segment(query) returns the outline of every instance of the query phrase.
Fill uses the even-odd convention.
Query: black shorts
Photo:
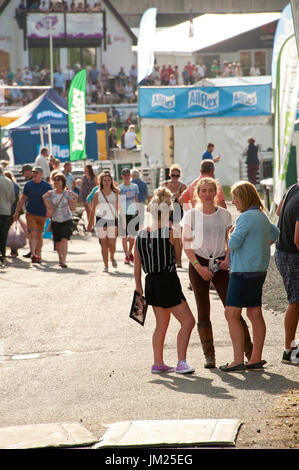
[[[62,222],[51,221],[51,229],[53,236],[54,243],[55,242],[59,242],[63,239],[67,239],[69,240],[72,234],[72,230],[73,224],[72,219],[69,219],[69,220]]]
[[[125,227],[123,227],[123,224],[122,217],[120,217],[120,224],[119,229],[120,237],[124,238],[124,237],[128,236],[132,237],[136,237],[139,230],[139,217],[137,214],[131,215],[126,214],[126,218],[125,223]]]
[[[176,272],[172,273],[168,272],[162,273],[150,273],[146,275],[145,282],[145,296],[147,304],[158,307],[167,308],[175,307],[176,306],[186,299],[182,291],[180,280]]]

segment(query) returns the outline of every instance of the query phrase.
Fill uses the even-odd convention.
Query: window
[[[40,70],[41,69],[46,68],[44,67],[50,68],[50,53],[49,48],[31,48],[30,51],[30,67],[31,71],[35,66],[38,66]],[[55,70],[56,66],[60,64],[59,55],[59,49],[57,48],[53,48],[53,69]]]
[[[250,70],[252,66],[256,66],[260,71],[261,76],[266,74],[266,51],[262,50],[257,50],[255,51],[241,51],[240,54],[240,62],[243,73],[243,76],[249,76],[250,74]]]
[[[68,62],[71,66],[72,68],[75,64],[79,64],[83,69],[87,66],[91,66],[96,65],[96,48],[69,48],[68,51]]]

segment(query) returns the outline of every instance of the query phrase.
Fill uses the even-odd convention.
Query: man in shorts
[[[23,193],[18,202],[14,215],[14,220],[18,219],[20,210],[25,203],[26,213],[27,228],[29,236],[29,242],[31,254],[31,259],[32,263],[41,263],[41,253],[44,227],[47,214],[47,210],[42,198],[43,194],[52,189],[52,186],[47,182],[43,180],[43,171],[41,167],[35,166],[32,171],[33,179],[24,184]]]
[[[138,206],[138,198],[139,190],[137,184],[131,183],[131,173],[129,168],[124,168],[121,173],[123,179],[123,183],[119,185],[120,194],[120,202],[122,206],[123,212],[126,219],[124,222],[122,219],[120,230],[125,258],[124,263],[129,264],[134,261],[132,252],[136,234],[139,229]]]
[[[281,362],[288,364],[299,364],[299,345],[296,345],[295,338],[299,317],[299,182],[289,190],[280,203],[276,212],[279,217],[278,226],[280,230],[280,235],[276,243],[275,260],[278,269],[282,277],[288,300],[288,305],[285,316],[285,348]]]

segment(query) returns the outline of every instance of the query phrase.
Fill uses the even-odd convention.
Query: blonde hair
[[[181,175],[182,170],[181,172],[181,167],[177,164],[172,164],[169,169],[169,173],[170,175],[173,169],[174,171],[174,169],[180,172]]]
[[[213,178],[205,177],[203,178],[201,178],[197,184],[194,191],[194,195],[198,201],[199,203],[200,201],[199,193],[201,188],[204,184],[211,184],[214,188],[215,191],[214,204],[217,205],[217,199],[216,201],[217,191],[217,182]]]
[[[242,212],[246,211],[250,206],[258,206],[260,210],[264,211],[265,210],[264,206],[256,189],[254,185],[247,181],[240,181],[236,183],[231,187],[231,194],[235,196],[239,199],[241,207],[240,210]]]
[[[172,192],[165,187],[160,187],[154,190],[154,194],[150,202],[149,207],[150,214],[155,218],[158,218],[158,220],[161,220],[162,215],[169,214],[169,211],[173,211],[172,198]]]

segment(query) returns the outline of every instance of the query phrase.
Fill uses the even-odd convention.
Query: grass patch
[[[232,187],[228,186],[224,186],[222,187],[224,194],[225,200],[227,201],[231,201],[232,199],[231,193],[230,192],[230,188]]]

